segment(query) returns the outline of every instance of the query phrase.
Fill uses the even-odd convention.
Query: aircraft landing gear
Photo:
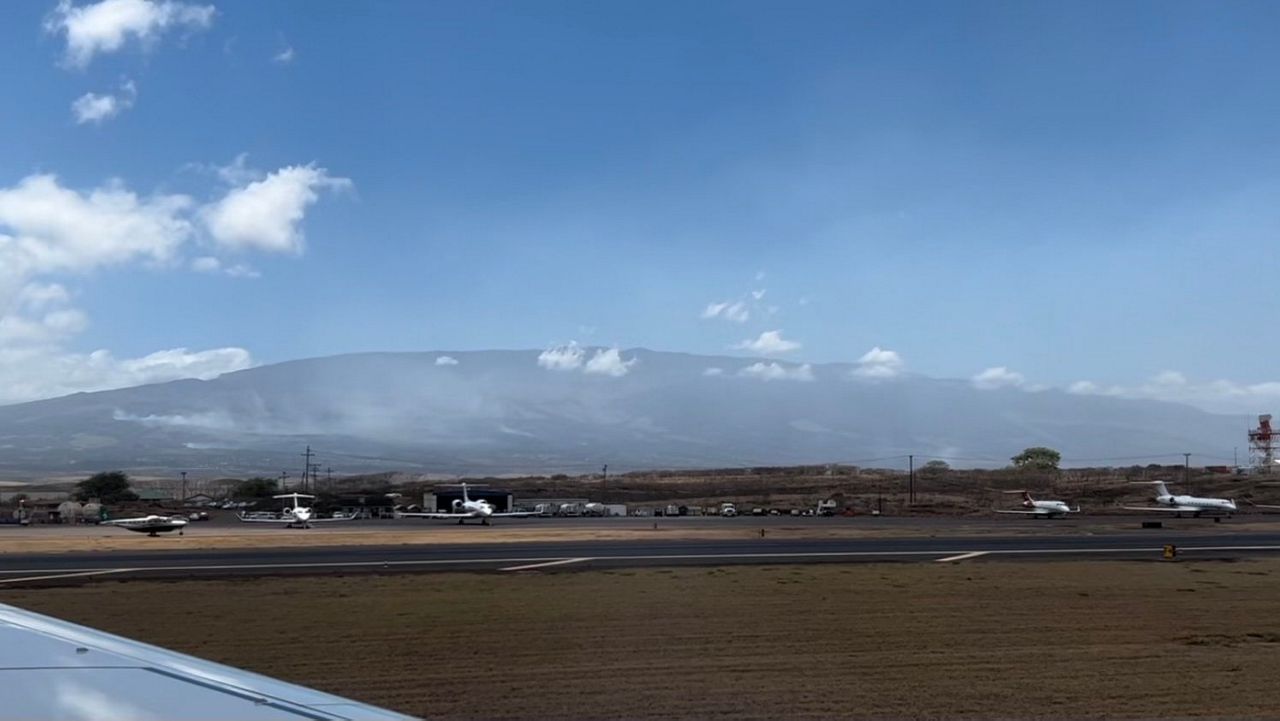
[[[464,520],[459,518],[458,525],[462,525],[464,524]]]
[[[183,530],[179,530],[178,536],[182,536],[184,535],[184,531]]]
[[[151,531],[148,533],[148,537],[158,537],[158,533],[154,531]]]
[[[490,522],[487,518],[482,520],[482,525],[486,526],[490,526]]]

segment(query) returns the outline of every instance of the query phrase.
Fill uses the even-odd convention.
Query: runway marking
[[[499,570],[506,572],[527,570],[582,562],[592,560],[591,558],[582,557],[580,558],[574,558],[523,565],[503,568]]]
[[[981,553],[992,555],[1028,555],[1160,553],[1164,546],[1136,546],[1132,547],[991,549],[978,551],[954,549],[879,551],[783,552],[680,554],[593,555],[589,560],[604,562],[613,561],[746,560],[848,558],[902,558]],[[0,575],[25,574],[56,574],[63,577],[108,573],[237,570],[329,569],[383,567],[519,564],[539,565],[548,562],[566,562],[563,556],[547,557],[536,557],[389,560],[385,561],[355,561],[139,566],[123,569],[71,568],[0,570]],[[1218,546],[1178,546],[1184,552],[1280,551],[1280,545],[1252,545]],[[10,583],[22,580],[40,580],[39,578],[1,580]]]
[[[975,551],[971,552],[947,557],[939,559],[935,562],[941,563],[961,561],[986,555],[991,552],[987,551]]]
[[[116,569],[111,569],[91,571],[85,571],[36,576],[21,578],[6,579],[0,580],[0,583],[14,583],[32,581],[51,580],[56,579],[122,573],[132,571],[137,569],[125,568],[118,568]],[[37,574],[41,571],[35,571]]]

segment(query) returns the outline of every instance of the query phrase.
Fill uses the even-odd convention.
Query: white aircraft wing
[[[526,517],[538,515],[538,512],[534,511],[528,511],[526,512],[511,512],[495,513],[491,514],[491,517]]]
[[[411,721],[409,716],[232,667],[218,664],[0,603],[0,671],[12,692],[5,695],[0,715],[3,719],[44,719],[121,718],[136,719],[256,721]]]
[[[1146,506],[1142,507],[1130,506],[1122,506],[1122,510],[1141,511],[1170,512],[1182,513],[1212,511],[1217,509],[1207,508],[1202,508],[1190,506]]]
[[[1280,509],[1280,505],[1261,504],[1251,503],[1250,504],[1252,507],[1266,509]]]
[[[401,512],[395,514],[396,517],[417,518],[446,519],[464,519],[477,517],[473,514],[463,513],[437,512]]]
[[[251,517],[244,514],[238,514],[237,517],[241,522],[258,523],[264,523],[287,524],[296,523],[296,520],[289,518],[271,518]]]
[[[1050,513],[1047,511],[1017,510],[995,510],[996,513],[1007,514],[1039,515],[1044,515]]]
[[[309,523],[342,522],[355,520],[356,516],[344,516],[340,517],[317,518],[313,517],[307,522]]]

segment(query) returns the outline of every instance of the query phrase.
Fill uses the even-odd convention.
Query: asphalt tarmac
[[[782,538],[769,536],[769,526],[759,524],[763,534],[744,539],[531,541],[505,543],[330,546],[151,551],[77,552],[29,554],[0,554],[0,585],[83,581],[95,578],[234,577],[293,574],[454,571],[503,572],[701,565],[842,563],[861,562],[928,562],[965,563],[1020,559],[1162,559],[1165,544],[1175,544],[1178,558],[1226,560],[1280,552],[1280,529],[1264,524],[1238,529],[1201,520],[1194,525],[1101,533],[1043,522],[1046,532],[1009,536],[1008,526],[993,525],[991,534],[945,535],[946,524],[924,523],[918,535],[851,538]],[[491,529],[475,528],[478,534]]]

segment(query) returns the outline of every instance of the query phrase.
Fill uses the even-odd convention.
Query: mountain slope
[[[178,471],[272,474],[298,468],[303,445],[310,443],[337,472],[397,469],[455,473],[587,471],[608,462],[613,468],[769,465],[846,461],[913,454],[954,459],[957,465],[998,465],[1027,445],[1048,445],[1079,461],[1193,452],[1220,456],[1239,443],[1248,418],[1211,414],[1178,404],[1067,394],[1059,391],[979,390],[965,382],[912,376],[876,381],[856,378],[850,364],[814,365],[808,381],[741,375],[751,365],[766,374],[802,375],[796,364],[634,349],[621,354],[636,361],[622,377],[539,367],[537,351],[495,351],[355,354],[288,362],[232,373],[210,381],[187,380],[0,407],[0,473],[7,475],[76,473],[111,468],[167,473]],[[444,355],[457,364],[439,364]]]

